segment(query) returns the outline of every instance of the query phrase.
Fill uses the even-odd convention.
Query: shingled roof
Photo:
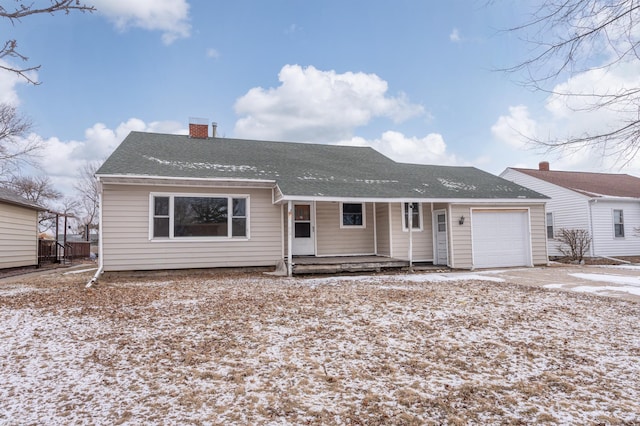
[[[545,199],[546,197],[516,184],[472,167],[431,166],[397,163],[369,147],[358,147],[300,143],[247,140],[210,137],[202,139],[179,135],[132,132],[128,136],[98,170],[96,175],[103,177],[126,177],[224,179],[270,182],[276,184],[285,197],[429,199]]]
[[[625,174],[616,174],[562,171],[529,169],[521,168],[511,168],[522,173],[574,191],[590,197],[598,198],[607,197],[617,197],[640,198],[640,178]]]
[[[42,211],[47,210],[41,206],[37,204],[32,202],[26,198],[7,188],[0,187],[0,202],[3,202],[35,210]]]

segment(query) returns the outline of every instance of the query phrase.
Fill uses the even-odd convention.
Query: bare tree
[[[33,1],[14,0],[13,2],[3,2],[6,3],[13,3],[13,7],[0,4],[0,17],[8,19],[14,25],[22,19],[29,16],[39,14],[49,14],[62,13],[67,14],[75,10],[83,12],[92,12],[96,10],[94,6],[89,6],[77,0],[50,0],[47,4],[37,7],[37,0]],[[23,78],[28,82],[35,85],[39,84],[30,74],[40,68],[41,65],[21,67],[11,65],[4,62],[0,62],[0,68],[14,73]],[[0,50],[0,59],[9,58],[19,59],[23,61],[28,61],[28,57],[19,52],[17,40],[10,39],[5,41]]]
[[[601,150],[602,154],[611,156],[624,165],[633,159],[640,150],[640,87],[595,87],[584,90],[578,90],[567,84],[557,84],[586,72],[597,72],[603,75],[623,66],[640,62],[640,3],[636,0],[540,0],[541,3],[528,22],[508,30],[522,35],[531,48],[529,55],[519,63],[503,70],[525,75],[523,84],[548,94],[565,103],[569,109],[578,112],[606,111],[613,119],[609,120],[608,127],[573,135],[553,136],[546,139],[533,138],[532,142],[549,150],[578,150],[586,148]]]
[[[558,249],[562,254],[570,259],[571,261],[582,262],[590,247],[592,239],[588,231],[584,229],[568,229],[562,228],[557,233],[555,238],[559,241]]]
[[[74,184],[74,188],[78,193],[77,217],[80,223],[80,232],[85,238],[89,237],[85,233],[90,230],[98,228],[99,212],[99,190],[98,183],[95,174],[101,162],[94,161],[85,164],[80,171],[80,176],[78,181]]]
[[[0,184],[7,183],[8,177],[12,175],[25,163],[33,165],[37,151],[42,147],[41,140],[36,138],[28,139],[26,136],[32,126],[31,120],[19,114],[14,106],[4,103],[0,105]]]

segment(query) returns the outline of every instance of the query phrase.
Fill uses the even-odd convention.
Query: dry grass
[[[192,275],[170,274],[151,277],[106,276],[95,289],[85,290],[86,275],[40,277],[35,281],[0,286],[1,353],[0,424],[141,424],[348,424],[352,425],[493,424],[640,424],[640,401],[640,303],[489,282],[412,283],[389,276],[353,280],[313,281],[269,278],[256,274],[204,274]]]

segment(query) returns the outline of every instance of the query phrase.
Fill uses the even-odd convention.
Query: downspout
[[[412,236],[413,222],[412,224],[413,212],[413,203],[407,203],[408,205],[408,218],[409,240],[409,247],[408,251],[409,263],[409,267],[411,268],[413,267],[412,252],[413,246],[412,248],[413,243]]]
[[[86,288],[90,288],[98,279],[103,272],[104,267],[103,254],[103,208],[102,197],[103,189],[98,176],[98,184],[100,188],[100,191],[98,195],[99,211],[99,228],[98,239],[99,237],[98,246],[98,269],[95,274],[90,281],[86,284]]]
[[[287,276],[290,277],[292,276],[292,247],[293,243],[292,238],[293,217],[292,206],[292,201],[289,200],[288,203],[288,237],[287,235],[288,241],[287,264]]]
[[[591,199],[588,201],[589,213],[589,229],[591,236],[591,245],[590,249],[592,257],[596,257],[595,236],[593,225],[593,208],[592,206],[597,203],[597,199]]]

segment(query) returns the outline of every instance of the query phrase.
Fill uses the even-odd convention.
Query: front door
[[[293,242],[292,255],[315,255],[315,228],[313,220],[313,205],[309,203],[294,203],[293,208]]]
[[[434,217],[433,224],[434,222],[435,249],[434,264],[439,265],[447,265],[448,261],[447,227],[446,212],[445,210],[436,210],[434,213]]]

